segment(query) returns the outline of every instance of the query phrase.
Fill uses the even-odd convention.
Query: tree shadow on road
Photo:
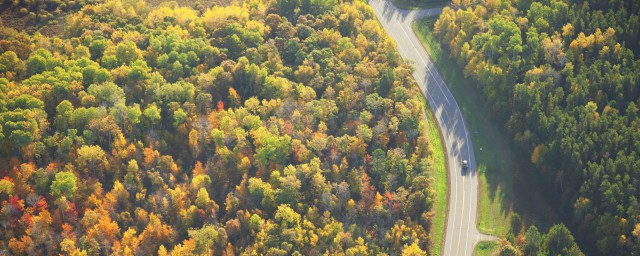
[[[492,115],[483,96],[482,88],[472,81],[463,77],[461,68],[449,57],[448,52],[440,47],[431,37],[427,36],[437,17],[422,19],[414,27],[418,36],[427,47],[432,60],[436,65],[440,74],[454,96],[461,110],[470,133],[478,167],[478,173],[480,182],[479,215],[479,230],[503,237],[510,229],[510,216],[514,211],[521,215],[522,219],[527,225],[532,223],[540,227],[544,227],[551,223],[557,222],[559,218],[556,205],[549,205],[545,199],[553,196],[550,187],[543,182],[541,174],[535,170],[530,161],[530,154],[522,150],[513,144],[512,137],[503,126],[504,121]]]

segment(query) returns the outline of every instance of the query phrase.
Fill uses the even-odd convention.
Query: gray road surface
[[[493,239],[493,237],[484,235],[479,232],[476,225],[478,189],[478,181],[476,173],[476,162],[470,136],[458,105],[456,101],[412,29],[411,24],[421,17],[441,14],[442,8],[409,11],[396,8],[390,1],[380,0],[370,0],[369,3],[373,8],[377,17],[387,32],[396,42],[401,56],[413,62],[415,67],[413,75],[421,90],[434,112],[443,135],[449,167],[449,197],[446,230],[442,255],[472,255],[475,244],[480,240]],[[468,170],[463,170],[461,162],[466,159],[470,162]]]

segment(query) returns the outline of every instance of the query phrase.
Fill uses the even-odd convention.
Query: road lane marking
[[[412,38],[406,31],[402,25],[401,28],[409,40],[409,41],[418,54],[418,56],[425,66],[425,67],[435,82],[438,88],[445,97],[445,99],[448,105],[450,105],[449,98],[447,94],[443,91],[442,86],[447,86],[443,84],[443,83],[442,79],[439,74],[440,73],[435,72],[434,73],[429,64],[436,66],[435,65],[429,58],[429,63],[428,63],[423,59],[421,54],[419,54],[420,52],[413,42]],[[410,21],[409,25],[413,23],[411,22]],[[438,76],[434,75],[438,73]]]
[[[464,218],[465,199],[465,180],[463,176],[462,178],[462,208],[460,216],[463,218]],[[460,255],[459,252],[460,247],[459,245],[461,240],[460,237],[462,236],[462,232],[458,232],[458,238],[456,254],[454,255]],[[460,229],[461,231],[462,229],[462,224]],[[468,234],[468,229],[466,233]],[[465,248],[465,253],[466,251],[466,246]]]
[[[449,98],[442,88],[441,78],[435,76],[429,65],[424,59],[420,53],[420,52],[413,42],[411,37],[406,31],[402,25],[402,23],[396,22],[398,26],[403,32],[416,52],[416,53],[424,65],[426,70],[433,79],[437,87],[443,95],[447,105],[451,105]],[[389,28],[393,21],[389,21],[388,24],[389,26],[382,26]],[[387,33],[391,34],[393,30],[388,29]],[[387,6],[390,2],[384,2],[383,5]],[[398,45],[399,52],[400,48],[399,46],[400,42],[396,42]],[[380,6],[376,6],[376,9],[380,10]],[[406,56],[411,56],[408,52]],[[432,63],[431,61],[428,63]]]
[[[457,203],[458,193],[458,175],[455,175],[455,171],[453,171],[453,176],[455,180],[455,189],[454,189],[456,196],[453,200],[455,200],[453,216],[453,221],[454,227],[456,223],[459,223],[456,221],[457,215],[457,207],[458,201]],[[452,251],[451,250],[452,243],[449,243],[450,250],[448,251]],[[455,232],[455,229],[452,225],[452,232]],[[452,233],[451,236],[453,239],[453,235],[456,233]],[[451,153],[449,150],[448,155],[451,156],[450,154]],[[449,139],[449,144],[451,144]],[[449,158],[452,159],[451,157]]]
[[[442,120],[448,119],[449,122],[439,122],[442,129],[443,128],[447,128],[449,126],[447,130],[453,131],[446,137],[449,137],[447,142],[449,145],[448,155],[454,154],[451,150],[452,143],[450,142],[454,139],[458,133],[452,124],[452,122],[458,121],[462,121],[462,128],[465,134],[465,138],[468,143],[467,148],[468,157],[471,158],[470,147],[470,143],[468,130],[465,125],[464,121],[457,105],[458,104],[454,105],[455,109],[454,117],[458,117],[461,119],[457,120],[451,119],[451,115],[450,115],[448,110],[451,109],[439,104],[434,104],[438,102],[435,96],[427,92],[432,91],[428,89],[433,89],[433,86],[437,86],[440,91],[444,97],[444,101],[451,107],[451,103],[449,100],[449,94],[452,98],[451,92],[447,89],[448,95],[441,86],[446,86],[437,72],[434,75],[434,72],[427,63],[414,43],[411,36],[407,33],[404,27],[406,24],[397,21],[398,17],[396,16],[402,16],[411,22],[407,23],[410,25],[416,18],[412,16],[413,12],[401,13],[393,6],[388,16],[392,18],[386,19],[379,19],[388,22],[382,25],[387,29],[388,34],[398,35],[392,31],[394,30],[389,28],[393,27],[397,28],[399,26],[414,49],[418,54],[418,56],[425,66],[428,73],[433,80],[433,85],[431,86],[425,86],[425,90],[423,93],[429,101],[435,105],[440,105],[441,107],[439,116],[436,113],[436,118]],[[457,202],[448,202],[450,203],[454,203],[454,207],[453,218],[452,220],[454,225],[456,224],[460,224],[460,233],[462,230],[462,224],[456,220],[459,216],[464,218],[464,209],[465,201],[464,199],[466,196],[465,190],[463,190],[463,198],[462,203],[463,207],[461,215],[457,215],[458,194],[459,176],[456,170],[450,170],[454,176],[455,182],[453,182],[455,187],[454,192],[456,196],[452,198]],[[467,217],[467,238],[465,244],[465,255],[468,251],[467,249],[468,243],[468,239],[470,230],[471,220],[472,215],[470,211]],[[378,15],[383,15],[380,9],[380,4],[372,6],[378,10]],[[456,230],[452,227],[450,231],[445,233],[453,233],[448,237],[453,238],[453,234]],[[425,82],[429,81],[429,76],[426,76],[426,78],[418,79],[416,80],[422,80]],[[466,182],[463,176],[462,179],[462,183],[463,189],[466,188],[465,184]],[[384,6],[388,6],[390,2],[382,2]],[[454,160],[453,162],[457,167],[458,161]],[[396,42],[400,51],[400,42]],[[409,58],[411,53],[405,52]],[[472,209],[473,202],[470,202],[470,206]],[[461,236],[463,234],[458,234],[458,238]],[[473,176],[471,181],[473,186]],[[451,248],[451,243],[449,243],[449,248]],[[458,248],[456,255],[459,251],[459,245]],[[403,37],[395,37],[399,39]],[[458,246],[460,242],[459,239],[458,240]],[[428,63],[433,64],[432,61]],[[450,157],[452,159],[456,158]],[[378,1],[379,4],[381,1]],[[439,101],[442,103],[442,100]],[[455,97],[453,100],[455,101]]]
[[[471,149],[470,151],[471,145],[471,141],[469,137],[468,129],[464,129],[465,131],[465,135],[467,143],[466,148],[467,146],[467,151],[469,159],[468,161],[472,160],[471,159]],[[466,240],[465,247],[468,248],[469,235],[470,231],[469,227],[471,223],[471,219],[472,213],[470,210],[468,217],[467,227],[469,231],[467,232],[467,236]],[[474,161],[473,163],[469,163],[469,166],[472,167],[475,165],[476,169],[475,167],[473,170],[477,170],[477,165],[474,157]],[[466,127],[464,120],[461,113],[459,111],[459,116],[462,121],[463,128]],[[475,210],[477,210],[477,205],[476,203],[476,207],[473,206],[473,202],[471,199],[470,203],[470,207],[472,208],[476,208]],[[471,174],[470,177],[472,179],[472,183],[473,185],[473,180],[475,177],[475,175],[471,176]],[[469,173],[470,175],[471,173],[471,168]]]
[[[415,50],[418,56],[423,63],[425,67],[430,74],[437,85],[441,92],[445,97],[445,99],[448,105],[450,105],[450,103],[447,96],[444,92],[440,86],[442,86],[441,85],[438,80],[439,80],[433,73],[431,69],[429,67],[427,63],[424,59],[420,53],[420,52],[411,39],[412,39],[409,35],[404,28],[404,26],[400,26],[401,29],[406,36],[409,42]]]

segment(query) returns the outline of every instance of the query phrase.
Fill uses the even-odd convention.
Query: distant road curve
[[[373,8],[378,19],[387,32],[396,42],[401,56],[405,59],[411,60],[416,68],[413,75],[428,103],[433,110],[443,136],[446,149],[449,171],[449,197],[446,230],[442,255],[472,255],[476,243],[482,240],[492,240],[496,237],[481,234],[477,229],[476,220],[477,214],[478,182],[476,170],[476,161],[469,133],[456,100],[451,93],[419,40],[412,30],[412,23],[422,17],[440,15],[442,8],[418,10],[405,10],[396,8],[390,1],[378,0],[369,0],[369,3]],[[469,163],[468,169],[463,172],[462,163],[466,159]]]

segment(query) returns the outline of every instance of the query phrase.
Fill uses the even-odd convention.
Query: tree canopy
[[[636,1],[618,0],[605,2],[588,0],[580,1],[551,0],[539,1],[454,1],[451,7],[445,8],[434,26],[434,34],[464,71],[464,75],[477,81],[493,113],[504,122],[515,143],[529,153],[531,161],[541,172],[568,214],[569,226],[584,245],[604,255],[631,255],[640,251],[640,209],[638,205],[640,177],[640,149],[637,117],[640,92],[639,25],[640,10]],[[550,249],[551,254],[567,254],[564,248]]]
[[[234,5],[203,6],[201,0],[192,6],[179,5],[188,1],[87,0],[83,1],[0,1],[0,5],[35,13],[41,7],[64,23],[64,31],[48,36],[0,26],[0,218],[4,224],[0,236],[0,251],[13,255],[186,255],[195,254],[218,255],[255,254],[282,255],[322,254],[335,255],[423,255],[431,253],[430,233],[434,193],[430,174],[433,159],[423,111],[409,65],[401,60],[393,42],[382,30],[370,6],[361,1],[250,0]]]

